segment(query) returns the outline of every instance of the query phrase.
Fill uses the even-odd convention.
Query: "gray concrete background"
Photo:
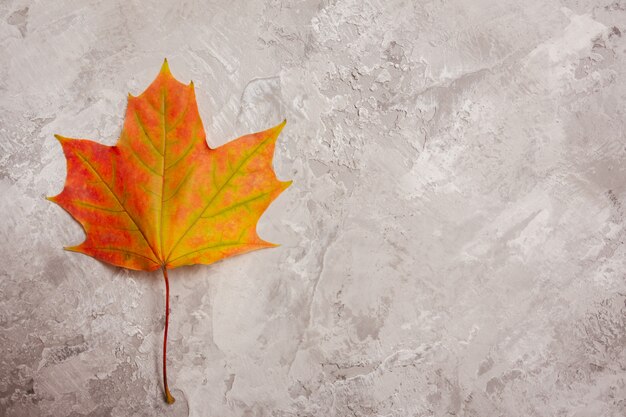
[[[0,251],[0,415],[13,417],[146,416],[472,416],[626,416],[626,284],[625,280],[626,144],[626,4],[623,0],[327,1],[46,1],[0,1]],[[283,246],[208,265],[172,270],[172,305],[169,374],[177,403],[170,408],[162,402],[159,362],[164,313],[164,289],[161,275],[124,271],[61,248],[82,241],[82,230],[63,210],[43,199],[62,190],[66,164],[53,132],[113,144],[121,129],[128,91],[138,95],[152,80],[167,56],[174,75],[184,82],[195,81],[200,111],[212,147],[289,119],[277,148],[275,166],[279,178],[295,182],[271,207],[259,223],[260,235]]]

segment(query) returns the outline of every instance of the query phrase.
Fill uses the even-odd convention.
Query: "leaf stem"
[[[167,378],[166,358],[167,356],[167,341],[169,318],[169,282],[168,278],[167,269],[164,264],[162,269],[165,282],[166,295],[166,299],[165,310],[166,308],[165,319],[164,335],[163,346],[163,379],[164,383],[165,399],[168,404],[172,404],[175,402],[175,398],[171,394],[168,387]]]

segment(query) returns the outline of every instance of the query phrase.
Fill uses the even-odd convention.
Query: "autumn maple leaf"
[[[68,211],[84,228],[87,238],[79,245],[65,248],[120,267],[147,271],[162,270],[166,287],[166,315],[163,350],[163,374],[165,395],[168,403],[174,402],[167,385],[166,360],[167,336],[169,317],[169,292],[168,269],[194,264],[209,264],[230,256],[275,245],[261,239],[256,232],[257,221],[270,203],[292,183],[277,180],[272,165],[275,142],[285,122],[265,131],[240,137],[216,149],[208,147],[196,102],[193,82],[186,86],[173,78],[166,59],[159,73],[147,90],[137,97],[129,96],[124,125],[116,146],[106,146],[89,140],[68,138],[57,135],[67,160],[67,178],[63,192],[49,199]]]

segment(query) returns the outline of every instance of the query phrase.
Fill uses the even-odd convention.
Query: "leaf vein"
[[[162,150],[162,154],[163,156],[161,168],[162,175],[161,188],[161,203],[159,207],[159,231],[158,235],[159,239],[159,243],[161,254],[164,254],[163,243],[163,222],[164,224],[163,208],[164,204],[165,180],[166,153],[167,149],[167,129],[166,106],[166,91],[164,88],[161,93],[162,121],[163,119],[162,128],[163,141]]]
[[[269,195],[270,193],[271,192],[266,192],[256,196],[230,206],[210,215],[206,216],[201,216],[201,218],[206,219],[213,218],[223,214],[224,213],[233,210],[237,208],[248,204],[252,202],[263,198]]]
[[[198,221],[204,213],[211,205],[217,197],[240,169],[255,155],[256,155],[260,148],[268,142],[272,138],[269,136],[264,140],[247,156],[243,160],[221,186],[196,218],[192,222],[190,225],[176,242],[173,246],[168,255],[165,262],[167,263],[169,262],[169,258],[176,248],[191,229],[196,225]]]
[[[175,197],[182,187],[188,180],[192,173],[194,167],[190,167],[185,176],[180,182],[176,188],[171,195],[163,200],[163,204],[164,203],[170,200],[174,197]]]
[[[173,262],[182,258],[184,258],[193,254],[207,250],[222,247],[235,246],[240,244],[242,243],[238,241],[236,242],[223,243],[219,244],[205,247],[186,253],[185,254],[171,260],[168,260],[168,263]]]
[[[190,105],[191,99],[193,95],[192,94],[188,94],[188,98],[185,109],[183,111],[181,115],[175,122],[166,129],[166,133],[168,133],[175,129],[184,121],[189,109],[191,106]]]
[[[135,252],[120,248],[106,247],[92,247],[89,249],[114,251],[126,253],[140,257],[147,259],[156,264],[159,265],[159,263],[155,261],[151,258],[147,257],[146,256]]]
[[[152,141],[150,137],[147,132],[147,131],[143,122],[136,111],[134,113],[137,122],[142,131],[144,136],[147,140],[153,149],[162,157],[163,157],[163,155]]]
[[[195,144],[195,143],[192,142],[184,152],[176,161],[169,165],[165,167],[165,171],[169,170],[180,162],[190,153],[193,148]]]
[[[131,145],[130,147],[129,145],[130,152],[142,165],[152,173],[155,175],[159,176],[159,174],[143,160]]]
[[[124,209],[120,210],[116,210],[109,208],[104,207],[95,205],[78,200],[75,200],[74,203],[75,204],[89,208],[91,208],[97,210],[109,212],[114,213],[125,213]]]
[[[144,232],[141,228],[138,223],[128,211],[108,184],[104,180],[100,174],[86,158],[80,152],[76,151],[76,155],[102,180],[107,186],[108,189],[111,194],[117,201],[124,210],[124,212],[133,222],[140,232],[146,243],[148,245],[155,256],[158,260],[158,257],[154,249],[151,245]],[[147,258],[152,260],[151,258],[145,257]]]

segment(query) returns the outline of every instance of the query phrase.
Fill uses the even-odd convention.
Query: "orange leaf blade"
[[[87,237],[83,243],[66,249],[83,253],[108,263],[136,270],[154,270],[164,266],[170,269],[184,265],[212,263],[226,257],[274,245],[263,240],[256,233],[257,222],[270,203],[291,183],[277,180],[272,166],[275,144],[285,122],[265,131],[244,136],[216,149],[209,149],[197,107],[193,84],[183,85],[172,76],[166,61],[157,77],[144,93],[137,97],[129,97],[124,125],[117,145],[110,147],[87,140],[58,137],[67,159],[67,178],[63,192],[49,199],[67,210],[84,228]]]

